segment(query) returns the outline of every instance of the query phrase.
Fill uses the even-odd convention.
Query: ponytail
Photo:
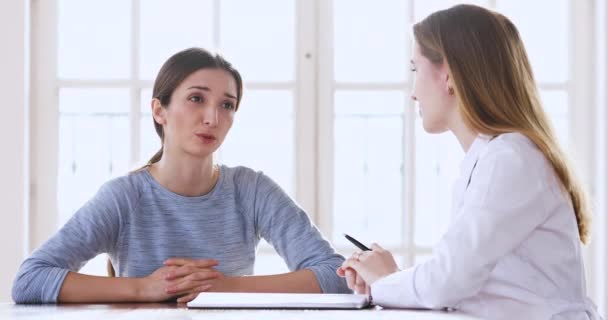
[[[161,146],[161,147],[150,159],[145,166],[149,166],[157,162],[162,158],[163,152],[163,146]]]

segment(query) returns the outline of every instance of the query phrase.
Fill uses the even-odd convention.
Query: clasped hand
[[[208,291],[212,289],[217,280],[225,276],[221,273],[213,268],[219,264],[216,260],[206,259],[170,258],[164,262],[164,266],[156,270],[151,274],[143,279],[143,284],[141,293],[146,301],[163,301],[177,297],[177,303],[186,303],[193,300],[201,292]]]
[[[400,271],[392,254],[388,251],[384,249],[377,244],[372,244],[372,251],[360,251],[356,252],[347,259],[344,262],[336,271],[339,276],[346,278],[348,287],[356,293],[361,294],[370,294],[370,285],[376,281],[388,275]]]

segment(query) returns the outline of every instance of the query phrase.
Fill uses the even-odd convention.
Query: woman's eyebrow
[[[188,88],[188,90],[192,89],[196,89],[206,91],[210,91],[212,90],[208,87],[202,86],[192,86]]]
[[[187,89],[187,90],[196,89],[200,90],[205,91],[211,92],[212,91],[209,87],[201,86],[192,86],[188,88]],[[224,94],[225,96],[236,100],[237,99],[235,95],[231,94],[232,93],[225,92]]]

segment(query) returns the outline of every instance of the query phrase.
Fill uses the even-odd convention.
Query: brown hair
[[[191,74],[201,69],[221,69],[226,71],[232,75],[236,83],[237,89],[237,104],[234,110],[237,110],[241,100],[243,92],[243,83],[240,73],[226,60],[221,56],[217,54],[213,54],[206,50],[201,48],[190,48],[179,52],[170,57],[162,66],[155,80],[153,90],[152,96],[160,101],[161,105],[165,108],[169,106],[173,92],[178,87],[181,82]],[[164,137],[163,127],[153,119],[155,129],[161,141],[161,149],[148,161],[147,165],[153,164],[161,159],[163,152],[162,146]]]
[[[447,9],[436,12],[414,25],[413,29],[415,38],[423,55],[435,64],[447,64],[459,104],[459,109],[467,126],[480,133],[493,136],[510,132],[518,132],[526,136],[535,143],[551,164],[555,172],[571,199],[576,218],[581,242],[587,243],[589,236],[589,209],[585,193],[559,145],[553,129],[542,107],[537,90],[531,66],[517,28],[509,19],[498,13],[473,5],[458,5]]]

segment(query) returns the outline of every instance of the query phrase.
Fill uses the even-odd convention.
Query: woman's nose
[[[413,101],[417,101],[417,100],[416,96],[412,95],[411,94],[411,98]]]
[[[218,123],[217,112],[216,108],[210,106],[208,107],[207,107],[203,115],[203,122],[205,125],[215,127]]]

